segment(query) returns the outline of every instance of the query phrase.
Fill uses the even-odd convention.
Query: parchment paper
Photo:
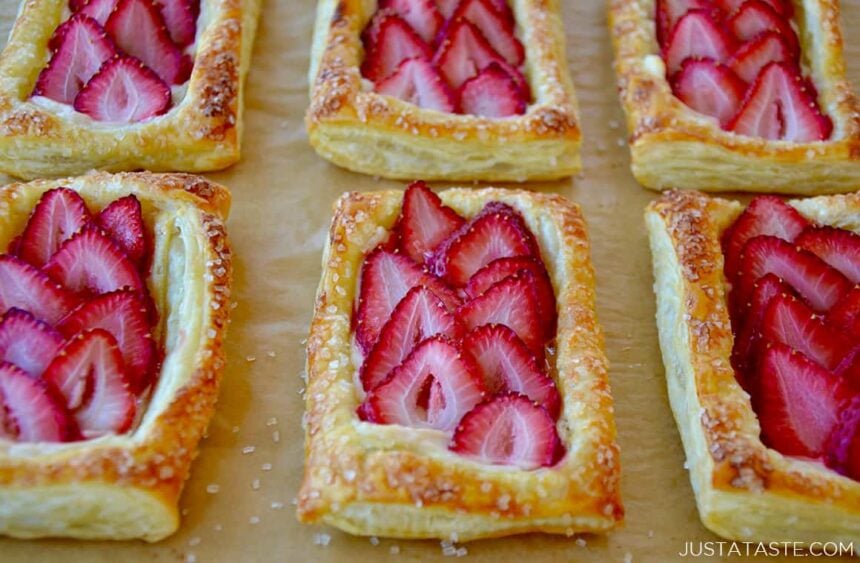
[[[234,205],[228,226],[235,257],[234,312],[227,345],[228,361],[217,411],[182,497],[183,519],[180,531],[161,543],[52,540],[30,541],[0,539],[0,559],[3,563],[94,561],[302,562],[425,561],[443,558],[442,547],[437,541],[413,542],[356,538],[329,528],[299,525],[292,504],[302,475],[303,349],[320,272],[320,256],[333,202],[342,191],[386,189],[404,184],[345,172],[318,158],[307,143],[302,120],[307,101],[308,54],[315,11],[315,0],[265,0],[247,86],[243,161],[231,169],[209,177],[232,188]],[[638,186],[630,174],[626,134],[616,92],[604,3],[597,0],[563,0],[569,61],[582,113],[584,174],[569,181],[530,185],[532,189],[556,191],[580,203],[588,220],[598,284],[598,313],[605,332],[622,454],[623,496],[627,514],[625,526],[609,535],[574,538],[534,535],[465,544],[468,558],[475,561],[665,561],[677,559],[687,541],[718,540],[699,523],[678,433],[669,409],[655,328],[650,257],[642,218],[643,208],[656,194]],[[860,40],[849,31],[860,25],[860,0],[844,0],[843,21],[848,46],[846,56],[856,82]],[[17,9],[18,0],[1,0],[0,32],[5,36]]]

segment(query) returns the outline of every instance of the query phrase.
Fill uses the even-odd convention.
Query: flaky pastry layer
[[[365,254],[386,238],[400,211],[403,192],[348,193],[339,199],[323,257],[323,271],[307,348],[305,476],[298,498],[298,518],[305,522],[324,522],[354,534],[409,538],[474,539],[535,531],[554,533],[601,532],[613,528],[623,517],[619,486],[620,464],[602,334],[594,309],[594,280],[585,223],[578,207],[557,195],[513,190],[457,188],[438,193],[444,202],[465,217],[476,215],[488,201],[504,201],[519,210],[535,236],[554,287],[558,305],[558,327],[553,375],[564,404],[557,428],[568,453],[556,466],[529,471],[480,463],[447,450],[448,436],[439,431],[362,422],[355,413],[360,401],[354,377],[359,366],[354,364],[351,351],[351,318],[360,270]]]
[[[658,326],[670,402],[680,431],[701,520],[713,532],[734,540],[811,542],[860,541],[860,484],[817,463],[786,456],[765,446],[760,439],[760,425],[747,394],[737,382],[730,361],[733,339],[726,298],[728,291],[720,237],[743,210],[742,204],[693,192],[670,191],[649,206],[645,214],[653,256]],[[812,221],[860,232],[860,193],[791,201],[787,202]]]
[[[0,249],[5,249],[13,237],[21,232],[34,205],[45,191],[62,185],[79,192],[92,210],[98,210],[117,198],[132,193],[141,201],[145,221],[152,232],[152,267],[146,282],[160,316],[153,334],[163,353],[163,362],[139,422],[129,433],[70,443],[15,443],[0,438],[0,533],[23,538],[54,536],[95,539],[142,539],[153,542],[172,534],[179,525],[178,501],[199,442],[214,410],[224,358],[222,347],[228,321],[231,261],[224,223],[231,204],[228,189],[196,176],[181,174],[127,173],[119,174],[96,173],[79,177],[9,185],[0,189]]]
[[[311,144],[322,157],[350,170],[397,179],[517,181],[561,178],[578,172],[581,167],[579,151],[581,136],[574,87],[567,70],[564,35],[558,0],[514,0],[510,2],[517,24],[517,33],[525,48],[524,74],[531,87],[533,100],[524,115],[496,119],[427,110],[395,98],[373,93],[373,84],[362,78],[359,67],[365,55],[360,34],[377,9],[377,1],[347,0],[319,0],[309,73],[311,103],[306,116],[306,124]]]
[[[711,191],[735,190],[805,194],[810,195],[851,191],[860,186],[860,107],[846,77],[838,0],[792,0],[802,50],[801,63],[818,90],[818,104],[834,123],[830,140],[817,142],[772,141],[725,132],[714,119],[694,111],[674,96],[665,75],[665,67],[655,35],[655,0],[611,0],[609,10],[610,31],[615,49],[615,64],[621,101],[627,117],[633,174],[642,185],[655,189],[677,188]]]
[[[41,98],[35,102],[30,96],[39,74],[51,57],[47,42],[56,28],[68,15],[67,0],[24,0],[7,44],[0,56],[0,171],[22,178],[52,177],[79,174],[95,168],[114,171],[134,170],[202,172],[224,168],[239,160],[242,128],[244,77],[248,70],[261,0],[201,0],[192,74],[186,85],[174,88],[174,106],[163,115],[135,124],[115,124],[98,122],[66,105]]]

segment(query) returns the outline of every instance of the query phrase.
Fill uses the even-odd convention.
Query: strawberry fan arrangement
[[[530,90],[521,70],[525,57],[524,45],[515,37],[515,18],[506,0],[382,0],[377,11],[363,32],[363,39],[366,55],[362,68],[362,75],[374,83],[376,92],[395,97],[427,109],[497,118],[524,113],[531,97]]]
[[[860,479],[860,344],[860,236],[849,230],[811,224],[793,208],[772,195],[757,197],[723,236],[726,278],[731,285],[728,304],[735,338],[731,361],[739,381],[752,398],[752,404],[758,416],[763,443],[786,455],[817,459],[855,479]]]
[[[471,221],[460,216],[422,183],[416,181],[406,191],[400,216],[387,242],[366,255],[361,271],[359,297],[354,322],[355,341],[364,358],[358,373],[364,398],[358,409],[359,417],[369,422],[432,429],[451,434],[450,450],[489,464],[513,465],[528,469],[553,465],[565,454],[555,426],[561,410],[561,397],[547,369],[547,345],[555,339],[557,317],[554,291],[536,241],[518,211],[503,203],[490,201]]]
[[[113,123],[136,123],[164,113],[172,106],[171,86],[184,83],[190,75],[192,64],[190,52],[196,33],[200,0],[70,0],[71,17],[56,29],[49,43],[51,59],[39,75],[32,94],[73,106],[76,111],[89,116],[94,120]]]
[[[46,192],[35,207],[22,234],[11,242],[8,253],[0,255],[0,416],[0,437],[21,442],[58,442],[84,439],[128,431],[134,422],[140,398],[153,382],[158,355],[152,335],[156,314],[144,281],[150,259],[140,203],[133,195],[119,198],[93,216],[76,191],[60,187]]]
[[[692,109],[715,118],[723,129],[743,135],[775,140],[803,142],[829,139],[833,123],[818,107],[816,89],[811,80],[803,76],[800,65],[800,45],[792,20],[792,6],[790,0],[658,0],[656,18],[657,35],[666,67],[667,76],[675,95]]]

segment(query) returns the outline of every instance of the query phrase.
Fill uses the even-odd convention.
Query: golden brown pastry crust
[[[0,533],[18,537],[62,536],[79,538],[159,540],[174,532],[179,525],[178,500],[200,440],[214,410],[224,358],[222,345],[228,321],[231,260],[224,225],[231,201],[228,189],[199,177],[182,174],[127,173],[119,174],[96,173],[79,177],[9,185],[0,190],[0,247],[5,249],[12,237],[20,231],[43,191],[62,185],[78,191],[94,210],[118,197],[132,193],[141,201],[146,222],[153,231],[153,262],[147,284],[161,318],[154,334],[162,347],[164,358],[157,382],[138,425],[128,434],[65,444],[18,444],[0,439]]]
[[[308,343],[305,477],[298,498],[298,518],[305,522],[325,522],[354,534],[466,540],[534,531],[571,534],[582,531],[601,532],[613,527],[624,518],[619,489],[619,459],[602,333],[594,309],[594,281],[585,224],[578,207],[557,195],[513,190],[460,188],[439,192],[444,202],[466,217],[474,215],[489,201],[503,201],[518,209],[537,238],[557,296],[559,316],[555,360],[555,379],[564,404],[558,429],[569,454],[556,466],[530,471],[482,464],[448,451],[446,438],[441,432],[362,422],[355,413],[359,400],[354,381],[350,323],[358,276],[365,253],[385,238],[400,211],[403,192],[347,193],[338,201],[323,259],[323,271]]]
[[[21,10],[0,58],[0,171],[24,178],[80,174],[94,168],[117,171],[144,168],[154,171],[209,171],[227,167],[239,160],[242,125],[244,77],[248,69],[261,0],[202,0],[194,66],[185,94],[166,114],[138,124],[125,125],[101,123],[58,103],[35,103],[29,98],[39,73],[49,60],[48,39],[67,14],[67,0],[23,0]]]
[[[576,99],[572,82],[567,71],[564,36],[558,0],[514,0],[510,2],[517,21],[518,34],[526,49],[525,75],[531,86],[534,101],[524,115],[502,119],[492,119],[427,110],[392,97],[375,94],[370,83],[362,79],[359,67],[364,55],[360,34],[376,10],[377,2],[357,0],[320,0],[311,58],[311,104],[305,118],[311,144],[322,157],[351,170],[379,176],[399,179],[517,181],[561,178],[578,172],[581,167],[579,152],[581,137]]]
[[[860,186],[860,107],[846,77],[839,17],[838,0],[793,0],[805,67],[818,89],[820,107],[833,121],[833,132],[830,141],[798,143],[743,136],[722,130],[714,120],[691,109],[673,95],[665,76],[665,69],[655,35],[654,12],[655,0],[611,0],[609,11],[610,30],[615,50],[615,66],[622,105],[627,115],[633,174],[642,185],[655,189],[675,188],[714,191],[735,190],[792,193],[811,195],[851,191]]]
[[[645,214],[651,242],[656,283],[657,319],[670,401],[681,434],[700,516],[706,527],[720,535],[735,540],[816,542],[860,540],[860,483],[829,470],[821,464],[785,456],[760,442],[760,426],[747,394],[736,381],[730,360],[733,338],[726,302],[727,284],[723,272],[723,256],[720,243],[721,234],[743,210],[739,203],[705,196],[701,193],[670,191],[649,206]],[[860,229],[860,194],[788,201],[801,213],[814,221],[856,230]]]

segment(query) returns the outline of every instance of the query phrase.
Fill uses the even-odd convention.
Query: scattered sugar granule
[[[249,519],[249,523],[252,525],[256,525],[260,523],[260,518],[257,516],[251,516]]]
[[[240,429],[240,427],[238,426],[233,426],[232,429],[232,433],[238,433]]]
[[[369,539],[369,542],[374,546],[378,546],[380,542],[379,538],[375,536],[371,536]]]
[[[331,536],[326,533],[316,533],[313,537],[314,544],[320,546],[325,547],[329,545],[331,540]]]
[[[193,553],[187,553],[185,557],[185,563],[196,563],[197,561],[197,556]]]
[[[398,555],[400,552],[400,547],[397,545],[391,545],[389,549],[389,553],[393,555]]]
[[[585,539],[581,538],[577,538],[575,541],[576,545],[583,548],[587,546],[587,543]]]
[[[633,557],[632,553],[628,552],[627,551],[624,555],[623,559],[624,563],[632,563],[633,561]]]
[[[257,358],[256,357],[252,355],[248,355],[247,357],[246,355],[246,362],[251,363],[255,362]]]
[[[271,509],[275,510],[279,510],[283,509],[285,505],[284,504],[283,502],[276,501],[272,501],[270,507],[271,505]]]
[[[199,545],[202,541],[200,537],[192,537],[188,542],[188,546],[193,547]]]
[[[251,488],[254,490],[259,490],[261,485],[260,480],[258,479],[256,479],[252,481]]]
[[[253,446],[249,445],[242,448],[242,454],[246,455],[251,454],[255,451],[255,446]]]
[[[261,466],[261,470],[264,471],[271,471],[273,467],[271,463],[263,463]]]
[[[269,426],[273,426],[277,424],[278,423],[278,419],[275,417],[271,417],[267,420],[266,425]]]
[[[276,430],[272,432],[272,439],[274,443],[279,443],[280,441],[280,431]]]
[[[220,486],[217,484],[213,483],[208,485],[207,484],[206,491],[207,493],[212,494],[217,494],[220,490]]]
[[[269,358],[275,358],[276,356],[276,352],[274,351],[270,351],[266,353]]]

